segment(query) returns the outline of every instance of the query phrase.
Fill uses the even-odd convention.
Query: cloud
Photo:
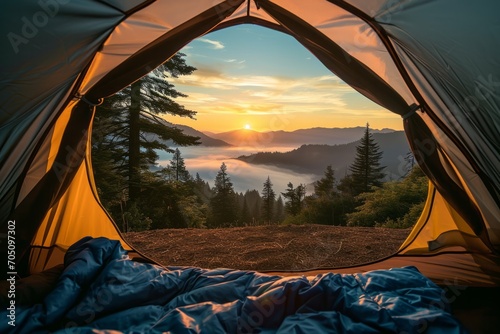
[[[224,67],[202,67],[191,75],[173,79],[172,82],[181,92],[186,93],[189,97],[178,102],[200,113],[254,115],[301,114],[342,113],[347,110],[351,111],[353,104],[358,105],[361,97],[349,86],[333,74],[318,76],[296,78],[281,76],[251,75],[232,75],[224,71]],[[369,113],[368,110],[354,112],[361,114]],[[366,108],[377,110],[377,105]]]
[[[228,63],[241,64],[245,63],[246,61],[246,60],[230,59],[225,59],[224,62]]]
[[[199,38],[198,41],[209,44],[210,45],[212,49],[216,49],[217,50],[226,48],[222,42],[209,39],[205,38]]]

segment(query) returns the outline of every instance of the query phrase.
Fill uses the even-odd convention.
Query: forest
[[[101,202],[123,232],[171,228],[213,228],[278,224],[318,224],[344,226],[373,226],[407,228],[416,222],[422,210],[427,193],[428,181],[409,153],[404,175],[398,180],[383,182],[385,166],[380,163],[383,153],[373,137],[368,124],[356,149],[356,157],[344,177],[338,179],[331,165],[324,166],[323,176],[306,193],[306,185],[288,183],[287,189],[274,189],[270,176],[262,175],[262,188],[236,193],[231,178],[231,172],[223,162],[211,185],[186,168],[181,150],[182,146],[199,145],[199,138],[184,134],[180,129],[161,122],[161,116],[167,114],[193,118],[196,112],[186,109],[175,101],[176,97],[185,96],[167,81],[169,77],[176,77],[193,73],[197,69],[185,63],[184,54],[178,54],[151,73],[109,98],[97,109],[93,130],[92,160],[97,190]],[[172,153],[172,158],[168,166],[155,171],[151,167],[157,165],[157,149]],[[175,148],[167,145],[166,141],[176,143]]]

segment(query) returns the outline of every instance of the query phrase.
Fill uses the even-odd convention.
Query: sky
[[[216,133],[246,128],[261,131],[293,130],[317,127],[346,127],[365,126],[367,121],[373,129],[389,128],[400,130],[404,127],[401,118],[374,103],[355,91],[328,70],[305,48],[289,35],[259,26],[246,24],[215,31],[193,41],[180,51],[186,55],[186,62],[198,69],[193,74],[170,80],[178,91],[188,95],[187,99],[178,97],[177,101],[189,109],[197,111],[196,120],[177,117],[166,117],[171,123],[188,125],[200,131]]]

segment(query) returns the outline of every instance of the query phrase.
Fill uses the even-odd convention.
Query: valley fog
[[[202,179],[208,182],[213,188],[216,175],[223,161],[227,167],[227,172],[230,177],[236,192],[243,192],[254,189],[261,192],[265,181],[269,175],[273,184],[273,188],[277,196],[287,188],[288,182],[292,182],[295,187],[301,183],[308,185],[322,177],[310,174],[302,174],[281,168],[267,165],[253,165],[233,158],[243,155],[247,155],[263,151],[276,152],[284,152],[292,150],[297,147],[284,146],[263,148],[247,147],[207,147],[199,146],[197,147],[179,147],[187,169],[193,177],[198,173]],[[169,165],[172,155],[163,151],[158,151],[159,158],[158,165],[164,167]],[[308,192],[314,190],[307,188]]]

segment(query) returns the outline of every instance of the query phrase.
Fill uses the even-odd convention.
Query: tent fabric
[[[499,2],[491,0],[476,3],[464,0],[395,1],[391,0],[362,1],[358,0],[274,0],[204,0],[185,2],[170,0],[84,0],[76,2],[64,0],[12,0],[3,4],[0,19],[5,38],[1,39],[0,118],[0,224],[5,242],[8,220],[16,219],[20,254],[32,270],[42,270],[48,264],[60,263],[62,255],[72,242],[87,235],[110,235],[117,238],[125,248],[133,250],[121,237],[116,226],[101,206],[95,191],[88,140],[93,114],[93,104],[133,82],[169,58],[190,41],[210,31],[244,23],[260,24],[292,35],[338,76],[371,99],[403,117],[408,139],[434,189],[412,236],[396,257],[418,262],[423,273],[437,279],[444,277],[422,263],[430,260],[436,268],[452,258],[457,268],[462,268],[462,260],[470,264],[477,280],[468,280],[467,271],[458,271],[460,278],[471,284],[498,284],[499,269],[493,271],[500,245],[500,141],[500,68],[498,58]],[[415,260],[417,256],[430,256],[424,262]],[[69,151],[78,153],[73,157],[66,161]]]
[[[450,314],[450,305],[443,297],[443,290],[412,267],[373,271],[362,274],[338,274],[328,273],[310,277],[299,276],[286,278],[247,271],[224,269],[209,270],[191,267],[167,268],[130,261],[119,242],[103,238],[84,238],[70,247],[65,258],[64,269],[48,294],[39,303],[16,306],[15,328],[2,320],[0,327],[1,333],[39,333],[49,330],[53,333],[95,333],[99,331],[118,333],[378,333],[417,333],[423,322],[428,323],[426,333],[466,333],[465,328]],[[9,311],[2,307],[0,316],[7,320]]]

